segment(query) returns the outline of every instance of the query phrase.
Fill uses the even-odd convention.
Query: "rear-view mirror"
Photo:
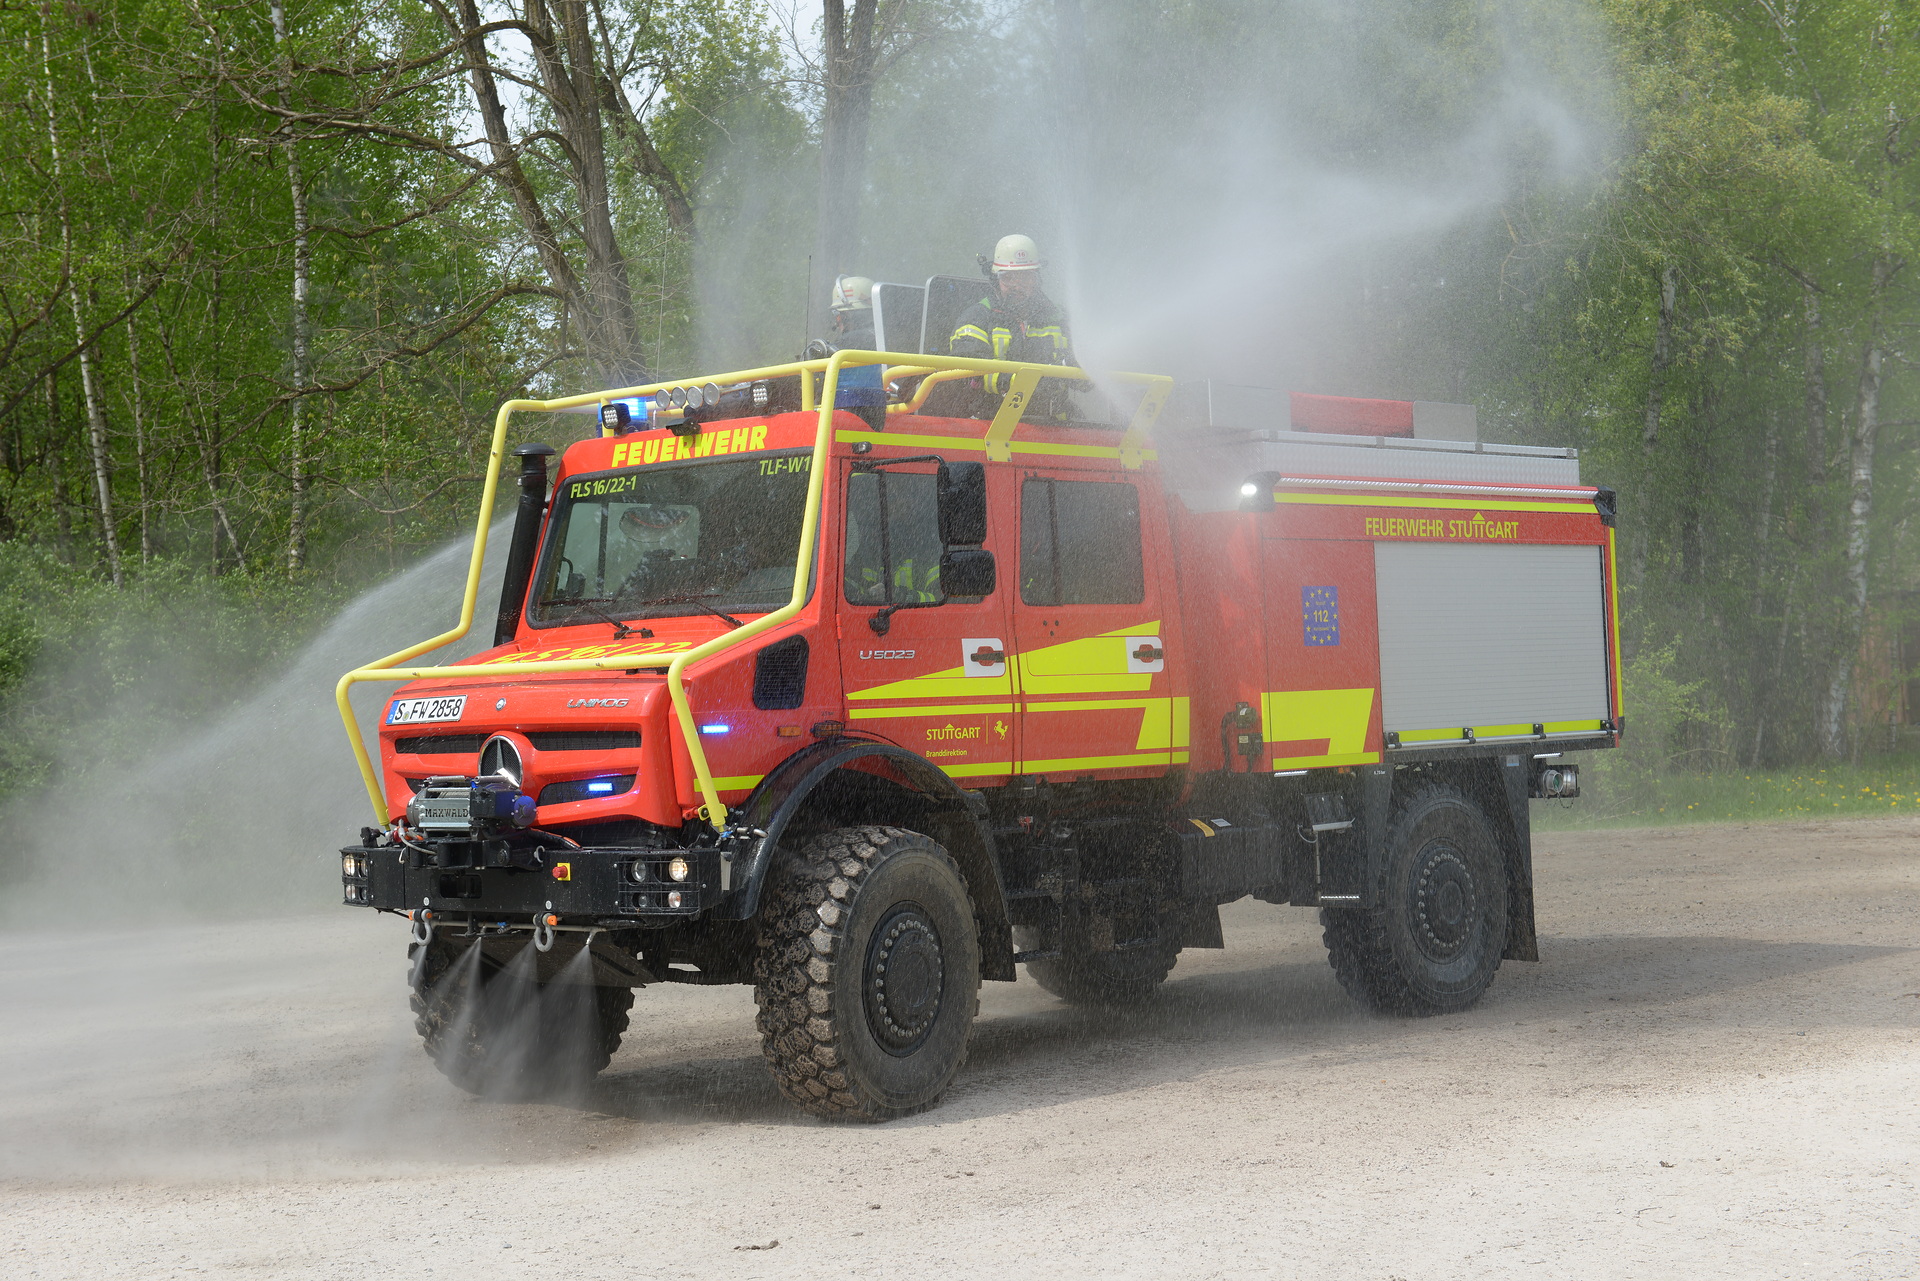
[[[984,465],[977,462],[942,462],[938,468],[937,485],[938,523],[941,542],[947,546],[966,545],[976,546],[984,542],[987,529],[986,475]]]
[[[990,595],[995,591],[997,580],[995,560],[992,553],[979,548],[961,548],[944,551],[940,563],[940,581],[943,594],[947,597],[981,597]]]

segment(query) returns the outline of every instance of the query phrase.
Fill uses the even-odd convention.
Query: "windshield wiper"
[[[743,621],[707,603],[705,598],[718,593],[707,593],[698,595],[678,595],[642,598],[626,602],[642,606],[676,604],[690,604],[729,623],[735,628],[744,626]]]
[[[596,606],[601,603],[613,603],[612,598],[590,598],[571,602],[579,607],[560,620],[560,625],[565,625],[575,620],[583,613],[590,613],[614,627],[614,639],[618,640],[626,638],[636,630],[632,625],[615,619]],[[639,629],[644,636],[652,634],[646,629]]]

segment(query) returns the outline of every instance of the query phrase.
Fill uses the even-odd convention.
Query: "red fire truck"
[[[635,988],[659,982],[753,984],[765,1054],[780,1090],[822,1116],[888,1118],[932,1105],[962,1065],[981,980],[1013,981],[1018,965],[1066,1001],[1112,1004],[1147,998],[1186,948],[1222,947],[1219,907],[1243,897],[1319,909],[1333,970],[1354,998],[1402,1015],[1461,1010],[1484,993],[1502,959],[1536,960],[1528,799],[1578,795],[1570,751],[1615,745],[1620,733],[1611,491],[1581,484],[1573,451],[1482,443],[1463,407],[1174,387],[1164,378],[916,355],[842,351],[826,359],[501,408],[489,477],[498,477],[514,413],[587,413],[597,428],[563,451],[518,446],[519,498],[491,650],[448,666],[409,665],[472,625],[495,481],[483,498],[463,612],[455,629],[343,677],[338,696],[375,816],[341,858],[345,902],[410,918],[413,1001],[427,1049],[450,1079],[472,1091],[549,1089],[604,1068],[626,1028]],[[347,696],[364,681],[406,681],[382,707],[377,762],[365,747]],[[878,364],[893,404],[834,409],[843,376]]]

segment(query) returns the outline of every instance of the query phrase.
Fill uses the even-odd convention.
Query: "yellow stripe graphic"
[[[1565,513],[1570,514],[1593,514],[1596,510],[1591,503],[1560,502],[1508,501],[1495,496],[1484,499],[1472,499],[1347,495],[1275,491],[1275,501],[1281,504],[1359,506]]]
[[[1263,734],[1268,743],[1306,740],[1329,739],[1328,754],[1344,756],[1363,752],[1376,690],[1374,688],[1270,692],[1262,694]]]
[[[986,441],[966,437],[888,432],[883,433],[843,430],[835,434],[836,442],[844,444],[862,442],[928,448],[941,448],[954,451],[986,452]],[[1007,443],[1012,454],[1118,459],[1122,452],[1119,446],[1084,445],[1015,438]],[[1157,461],[1157,450],[1140,450],[1142,458]]]
[[[956,705],[910,705],[894,707],[861,707],[849,709],[849,719],[881,719],[919,717],[946,717],[985,714],[1011,714],[1014,710],[1013,703],[980,703]]]

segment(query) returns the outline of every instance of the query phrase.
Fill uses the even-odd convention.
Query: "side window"
[[[844,593],[849,604],[879,606],[940,600],[939,564],[943,548],[939,538],[935,475],[880,471],[855,473],[849,480],[844,565]]]
[[[1136,604],[1144,601],[1144,573],[1137,489],[1131,484],[1035,479],[1023,483],[1020,575],[1023,602],[1031,605]]]

